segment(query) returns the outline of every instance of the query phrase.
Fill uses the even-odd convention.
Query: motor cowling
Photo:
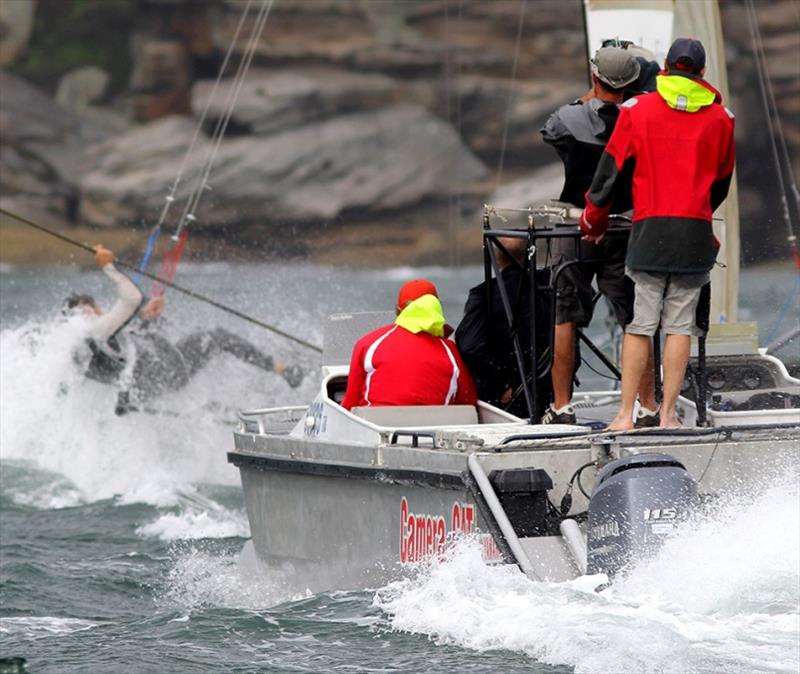
[[[588,510],[587,553],[587,572],[614,575],[631,563],[655,555],[666,537],[673,532],[675,525],[689,514],[697,496],[697,485],[680,461],[670,455],[658,453],[643,453],[614,461],[603,467],[597,477]]]

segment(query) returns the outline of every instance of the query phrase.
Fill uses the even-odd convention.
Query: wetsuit
[[[86,376],[104,383],[116,383],[125,371],[132,355],[127,344],[123,344],[119,337],[119,333],[135,316],[143,302],[143,295],[137,286],[126,276],[117,270],[112,262],[103,267],[103,271],[115,284],[118,297],[111,309],[97,318],[91,327],[88,343],[92,356],[87,369]]]
[[[166,392],[178,390],[183,387],[215,356],[227,352],[242,361],[271,372],[275,361],[249,342],[235,334],[221,328],[193,333],[173,344],[150,325],[143,321],[121,334],[134,318],[143,302],[142,292],[129,278],[117,270],[112,263],[102,269],[116,285],[118,298],[111,310],[100,316],[92,326],[88,343],[92,356],[86,372],[87,377],[104,383],[117,384],[122,389],[117,406],[117,414],[135,409],[136,403],[150,399]],[[300,383],[285,376],[290,384],[295,386]]]
[[[488,314],[486,284],[482,283],[470,289],[463,316],[455,334],[455,341],[475,380],[480,399],[502,408],[520,417],[529,417],[513,343],[514,331],[518,337],[526,370],[530,367],[531,337],[530,286],[528,275],[519,266],[511,265],[500,273],[510,301],[515,319],[513,328],[509,328],[503,306],[497,279],[491,279],[492,313]],[[551,331],[552,294],[540,290],[537,294],[536,328],[538,359],[542,358],[550,347]],[[537,379],[537,418],[541,416],[552,399],[552,390],[549,377]],[[500,401],[503,396],[510,387],[513,396],[507,404]],[[542,287],[547,285],[546,274],[538,273],[537,281]]]

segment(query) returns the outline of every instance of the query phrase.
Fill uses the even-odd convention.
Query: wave
[[[248,538],[250,533],[247,517],[243,509],[231,508],[222,505],[215,500],[196,491],[189,494],[185,492],[180,495],[178,509],[159,514],[154,520],[137,528],[136,532],[138,536],[157,538],[164,541],[173,541],[193,539]]]

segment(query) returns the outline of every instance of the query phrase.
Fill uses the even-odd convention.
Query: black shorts
[[[617,321],[623,327],[631,321],[633,314],[634,284],[625,274],[625,260],[627,249],[627,236],[607,236],[598,244],[581,240],[578,244],[571,238],[553,239],[550,249],[556,297],[556,324],[575,323],[580,327],[588,327],[593,315],[593,300],[595,293],[592,282],[595,278],[599,290],[606,298]],[[567,266],[556,277],[556,273],[565,263],[577,260],[576,245],[580,246],[580,262]]]

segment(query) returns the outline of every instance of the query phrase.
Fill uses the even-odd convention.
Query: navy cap
[[[672,44],[666,56],[666,62],[669,67],[675,66],[680,69],[689,69],[698,73],[705,67],[706,59],[705,49],[700,41],[692,38],[677,38]]]

